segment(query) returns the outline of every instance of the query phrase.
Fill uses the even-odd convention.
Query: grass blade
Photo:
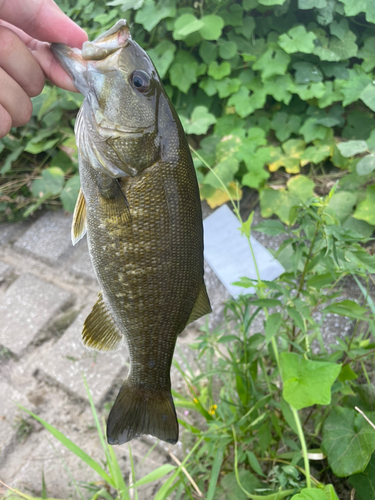
[[[109,459],[111,465],[111,469],[112,477],[116,485],[116,487],[119,492],[121,500],[130,500],[129,492],[124,479],[122,472],[118,463],[117,458],[113,449],[110,445],[109,447],[108,445]]]
[[[116,486],[113,480],[100,465],[78,446],[69,439],[63,434],[54,427],[46,422],[41,418],[25,408],[21,405],[17,404],[17,406],[27,413],[42,424],[46,429],[68,449],[81,459],[83,461],[96,472],[110,485],[115,488]]]
[[[142,478],[135,483],[134,483],[132,487],[138,487],[149,483],[157,480],[173,471],[174,471],[178,468],[177,467],[170,464],[164,464]]]
[[[209,488],[207,494],[206,500],[211,500],[213,499],[216,488],[217,483],[223,460],[223,454],[224,456],[223,450],[221,447],[216,454],[215,457],[212,468],[210,480],[209,484]]]

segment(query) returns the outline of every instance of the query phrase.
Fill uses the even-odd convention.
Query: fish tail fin
[[[107,425],[107,439],[109,444],[116,444],[120,445],[144,434],[150,434],[157,438],[174,445],[178,440],[178,425],[176,413],[171,393],[169,389],[159,390],[152,389],[146,390],[142,387],[133,384],[127,379],[123,385],[118,395],[109,415]]]

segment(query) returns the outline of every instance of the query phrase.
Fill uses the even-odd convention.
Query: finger
[[[43,72],[40,66],[29,50],[14,32],[4,27],[0,26],[0,67],[4,70],[21,86],[30,97],[38,95],[42,91],[45,80]]]
[[[6,136],[9,132],[12,126],[12,121],[11,117],[4,107],[3,108],[0,104],[0,139]]]
[[[10,115],[12,122],[12,126],[18,126],[26,124],[32,116],[32,104],[30,99],[26,93],[4,70],[0,68],[0,87],[1,91],[0,98],[0,104]]]
[[[49,44],[41,42],[39,42],[38,46],[31,52],[35,58],[39,63],[47,79],[52,83],[63,89],[71,91],[78,92],[72,80],[68,74],[62,68],[54,57],[50,49]]]
[[[64,43],[72,47],[76,47],[81,48],[83,42],[87,40],[87,34],[61,11],[57,5],[51,0],[0,0],[0,18],[20,28],[33,37],[42,41],[60,43]]]
[[[27,34],[22,30],[4,21],[0,20],[0,26],[3,26],[15,32],[26,46],[30,49],[32,54],[38,62],[48,80],[49,80],[56,85],[66,90],[78,92],[71,79],[58,63],[54,57],[50,49],[50,44],[36,40]]]

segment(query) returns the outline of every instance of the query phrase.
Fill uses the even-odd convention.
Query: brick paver
[[[1,261],[0,262],[0,283],[5,280],[5,279],[10,273],[12,271],[12,267],[9,265]]]
[[[72,219],[72,215],[61,211],[59,212],[48,212],[39,219],[26,231],[24,235],[19,238],[14,245],[17,250],[25,252],[42,261],[54,266],[59,264],[74,250],[71,242],[70,231]]]
[[[51,381],[55,381],[58,385],[69,393],[87,399],[87,394],[83,380],[84,375],[96,405],[100,405],[122,371],[128,360],[128,353],[125,343],[119,351],[113,352],[98,352],[84,347],[81,341],[81,333],[84,321],[92,309],[93,304],[84,309],[56,344],[50,349],[44,353],[40,360],[38,367],[39,371]]]
[[[73,300],[71,294],[51,284],[41,280],[30,274],[24,274],[13,283],[7,290],[2,298],[0,305],[0,344],[7,348],[13,353],[19,356],[37,337],[40,332],[47,324],[51,320],[55,317],[56,313]]]
[[[5,380],[0,378],[0,464],[3,457],[9,449],[11,445],[15,443],[17,431],[17,418],[19,411],[18,407],[15,403],[24,404],[26,400],[25,396],[18,391]]]

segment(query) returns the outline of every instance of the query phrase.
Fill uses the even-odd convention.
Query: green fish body
[[[54,54],[73,79],[77,87],[86,97],[76,121],[76,137],[79,153],[79,168],[82,188],[73,218],[72,237],[74,244],[87,232],[89,252],[101,289],[98,300],[84,324],[83,339],[86,346],[101,350],[117,349],[125,336],[129,351],[131,367],[108,418],[107,439],[110,444],[121,444],[143,434],[150,434],[170,443],[178,441],[178,425],[171,392],[170,369],[177,337],[188,323],[211,311],[203,277],[203,230],[199,192],[194,168],[184,132],[177,115],[164,90],[154,67],[147,55],[131,38],[125,21],[119,21],[113,28],[93,42],[88,42],[81,55],[75,50],[59,45],[53,46]]]

